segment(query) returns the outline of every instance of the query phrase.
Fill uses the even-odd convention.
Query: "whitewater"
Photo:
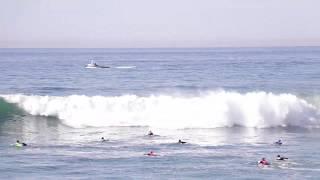
[[[158,49],[0,49],[0,172],[0,179],[184,179],[293,179],[317,179],[320,175],[319,153],[320,125],[320,47],[284,47],[282,48],[216,48]],[[110,68],[100,69],[89,69],[84,67],[91,59]],[[272,164],[267,167],[260,167],[256,163],[264,157]],[[27,143],[26,147],[14,147],[16,140]],[[280,162],[275,159],[277,155],[286,156],[289,160]],[[151,157],[144,155],[152,150],[159,156]],[[284,142],[281,146],[273,144],[280,139]],[[178,145],[179,139],[188,143]],[[156,136],[146,135],[151,130]],[[106,141],[101,142],[102,136]]]
[[[320,125],[319,110],[312,104],[291,94],[277,94],[262,92],[254,92],[243,94],[233,92],[220,91],[216,92],[208,92],[200,96],[192,97],[161,95],[144,97],[140,97],[135,95],[127,95],[112,97],[75,95],[63,97],[53,96],[48,96],[6,95],[1,95],[7,102],[15,104],[31,115],[46,116],[51,116],[59,118],[65,124],[72,127],[82,127],[91,126],[95,127],[112,126],[146,126],[154,128],[171,128],[175,129],[194,128],[210,128],[240,126],[261,128],[283,126],[296,126],[316,128]]]

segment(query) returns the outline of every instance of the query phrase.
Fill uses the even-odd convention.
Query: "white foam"
[[[189,97],[163,95],[144,97],[139,97],[135,95],[128,95],[112,97],[75,95],[63,97],[49,96],[30,96],[17,94],[11,95],[1,95],[5,100],[11,103],[15,103],[21,108],[32,115],[49,116],[54,116],[60,119],[67,125],[74,127],[79,127],[92,126],[96,127],[107,126],[148,126],[156,128],[167,128],[171,129],[190,128],[209,128],[239,126],[260,128],[282,126],[320,127],[320,116],[319,109],[306,101],[291,94],[280,94],[276,95],[272,93],[260,92],[253,92],[242,94],[234,92],[219,91],[217,92],[210,92],[200,96]]]

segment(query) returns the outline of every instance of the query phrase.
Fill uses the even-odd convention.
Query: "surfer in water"
[[[274,143],[277,145],[282,145],[283,144],[281,140],[279,140]]]
[[[150,129],[147,135],[150,136],[154,136],[154,134]]]
[[[284,156],[277,155],[276,161],[277,160],[283,161],[289,159],[286,157],[282,157]]]
[[[15,144],[17,147],[27,146],[27,144],[19,141],[18,139]]]
[[[188,142],[182,141],[180,138],[178,142],[180,144],[186,144]]]
[[[270,165],[270,163],[264,158],[262,158],[258,163],[258,164],[265,165]]]
[[[107,140],[103,137],[101,137],[101,140],[102,142],[109,141]]]
[[[156,154],[152,151],[149,152],[143,155],[152,156],[157,156],[157,154]]]

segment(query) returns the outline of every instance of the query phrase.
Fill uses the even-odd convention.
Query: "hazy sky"
[[[0,47],[78,47],[104,47],[108,48],[127,47],[208,47],[231,46],[285,46],[320,45],[320,0],[0,0]]]

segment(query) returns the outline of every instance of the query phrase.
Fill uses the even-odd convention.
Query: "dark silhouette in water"
[[[283,161],[289,159],[286,157],[282,157],[284,156],[277,155],[277,156],[276,160],[280,160]]]
[[[151,130],[148,132],[148,136],[154,136],[154,134]]]
[[[102,142],[109,141],[103,137],[101,137],[101,140]]]
[[[279,140],[275,142],[275,144],[280,145],[282,145],[283,144],[281,140]]]

